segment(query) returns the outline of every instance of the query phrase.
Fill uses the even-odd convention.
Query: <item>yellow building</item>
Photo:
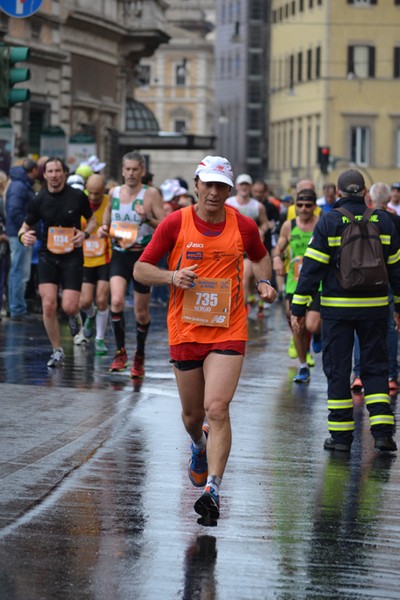
[[[400,76],[400,0],[271,0],[271,63],[269,87],[270,101],[269,180],[287,190],[300,178],[312,177],[320,190],[324,182],[337,180],[338,173],[352,165],[363,172],[367,186],[378,180],[390,183],[400,179],[400,109],[399,98]],[[331,163],[327,174],[322,175],[317,162],[318,146],[329,146]]]

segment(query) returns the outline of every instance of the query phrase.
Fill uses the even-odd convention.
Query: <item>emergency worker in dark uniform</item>
[[[337,262],[342,232],[349,223],[349,219],[336,210],[332,210],[319,220],[314,230],[314,234],[304,257],[301,273],[292,303],[292,328],[299,328],[304,320],[308,302],[316,293],[322,280],[321,305],[323,352],[323,368],[328,381],[328,426],[330,437],[325,440],[324,449],[349,452],[353,439],[354,426],[352,397],[350,387],[354,333],[359,336],[361,355],[361,376],[364,386],[365,403],[370,415],[370,427],[376,449],[383,451],[396,451],[397,447],[393,438],[394,418],[390,405],[388,382],[387,322],[389,306],[387,284],[379,285],[374,291],[362,292],[352,289],[344,290],[339,284],[337,276]],[[377,211],[369,218],[378,226],[388,273],[389,281],[394,293],[395,309],[394,318],[398,329],[400,324],[400,259],[399,240],[393,224],[385,211]],[[347,170],[341,174],[338,181],[339,199],[335,206],[345,208],[356,216],[362,215],[367,208],[364,199],[366,192],[364,179],[361,173],[355,170]]]
[[[83,192],[66,184],[66,168],[62,160],[57,158],[51,158],[46,161],[44,168],[44,176],[47,186],[34,197],[28,206],[27,214],[18,235],[20,242],[26,246],[32,246],[36,241],[36,232],[32,227],[41,221],[43,225],[43,238],[39,253],[38,273],[39,291],[42,300],[43,320],[53,351],[46,366],[55,367],[61,365],[64,360],[64,353],[61,343],[59,326],[57,317],[58,291],[60,285],[62,289],[62,308],[68,317],[74,319],[79,312],[79,302],[83,273],[83,242],[96,227],[96,221],[92,214],[88,198]],[[87,220],[85,231],[81,230],[81,216]]]

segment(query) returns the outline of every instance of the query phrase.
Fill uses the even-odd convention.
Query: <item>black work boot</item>
[[[351,450],[351,441],[343,440],[336,438],[330,437],[325,439],[324,445],[324,449],[329,450],[331,450],[343,452],[350,452]]]
[[[383,437],[379,437],[375,438],[375,449],[376,449],[382,452],[393,452],[397,451],[397,447],[396,443],[392,437],[390,436],[387,436]]]

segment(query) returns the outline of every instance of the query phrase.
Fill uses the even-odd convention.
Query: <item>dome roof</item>
[[[160,129],[156,118],[150,109],[148,108],[142,103],[132,98],[128,98],[126,102],[126,131],[137,132],[154,133],[154,134],[158,133]]]

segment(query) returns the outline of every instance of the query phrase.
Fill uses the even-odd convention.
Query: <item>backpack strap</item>
[[[368,208],[367,206],[367,208],[363,214],[363,219],[361,219],[365,222],[367,222],[371,219],[370,218],[375,211],[375,209],[373,208]]]
[[[352,222],[356,222],[356,220],[354,216],[350,211],[343,207],[340,207],[333,209],[339,212],[348,218]],[[376,209],[367,207],[364,213],[363,212],[362,221],[364,222],[368,222],[370,218],[375,211],[375,210]]]
[[[354,215],[348,210],[346,208],[342,207],[334,208],[334,210],[338,212],[347,217],[350,221],[351,222],[356,222]]]
[[[296,226],[297,220],[295,217],[293,220],[292,218],[290,222],[291,224],[291,230],[293,230]]]

